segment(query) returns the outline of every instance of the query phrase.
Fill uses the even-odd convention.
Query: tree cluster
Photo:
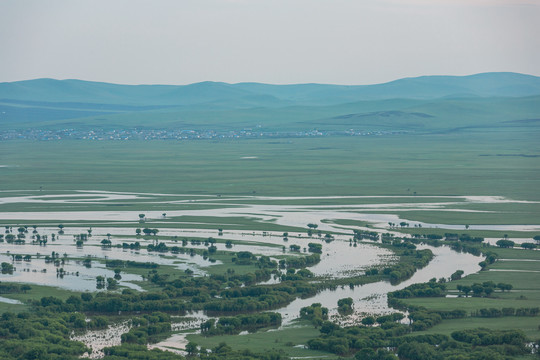
[[[374,241],[378,241],[379,239],[379,235],[377,232],[367,231],[357,230],[353,230],[354,234],[354,239],[359,241],[367,239],[368,240]]]
[[[12,313],[4,313],[0,318],[0,358],[5,359],[35,359],[54,360],[67,359],[65,360],[77,359],[88,350],[83,343],[68,340],[72,331],[81,325],[80,320],[80,316],[75,314],[58,314],[50,313],[38,314],[30,312],[23,312],[16,315]]]
[[[345,315],[352,314],[354,310],[353,309],[353,299],[349,297],[345,298],[339,299],[337,303],[338,307],[338,312],[343,315]]]
[[[355,326],[342,328],[335,324],[325,321],[320,328],[320,336],[307,342],[310,349],[328,351],[343,356],[355,355],[355,359],[397,359],[392,353],[396,352],[401,360],[442,360],[446,359],[465,360],[475,360],[488,359],[503,360],[510,356],[524,355],[529,352],[526,346],[527,339],[523,332],[517,330],[503,331],[499,330],[479,329],[452,332],[451,338],[442,334],[410,336],[406,325],[396,323],[389,319],[383,322],[377,327],[363,327]]]
[[[141,316],[142,317],[136,317],[132,319],[132,324],[133,326],[128,332],[121,335],[121,339],[122,343],[140,344],[143,345],[154,342],[158,339],[159,335],[170,332],[171,328],[171,321],[169,315],[159,312],[154,312],[154,313]]]
[[[505,291],[510,291],[513,287],[511,284],[501,283],[496,284],[491,281],[481,283],[475,283],[471,285],[457,285],[457,290],[462,293],[467,297],[471,292],[474,297],[489,297],[496,290],[494,289],[499,289],[504,292]]]
[[[396,284],[411,277],[415,273],[417,269],[426,266],[430,262],[433,257],[433,253],[429,249],[421,250],[407,249],[401,252],[402,261],[392,266],[384,268],[382,272],[384,275],[388,275],[391,283]]]
[[[428,281],[430,282],[413,284],[403,289],[388,293],[388,298],[397,298],[402,299],[414,297],[441,297],[446,295],[446,286],[444,283],[433,281]]]
[[[301,308],[300,313],[300,318],[308,320],[312,322],[315,327],[321,326],[324,320],[328,320],[328,308],[324,307],[319,303],[313,303],[312,305],[305,307]]]
[[[476,310],[471,313],[471,316],[478,317],[485,317],[489,318],[507,316],[537,316],[540,312],[540,308],[536,307],[532,308],[514,308],[510,307],[508,308],[497,309],[495,308],[487,308]]]

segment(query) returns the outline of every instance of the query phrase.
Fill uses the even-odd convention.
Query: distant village
[[[192,130],[178,129],[169,129],[165,130],[155,129],[138,129],[115,129],[111,130],[99,129],[92,130],[72,129],[61,129],[57,130],[43,129],[7,130],[0,131],[0,141],[11,140],[26,140],[49,141],[69,139],[72,140],[90,140],[105,141],[128,140],[188,140],[211,139],[274,138],[295,138],[314,137],[337,136],[372,136],[391,135],[408,133],[410,131],[400,130],[394,130],[366,131],[353,129],[338,131],[307,130],[303,131],[266,131],[247,129],[236,131]]]

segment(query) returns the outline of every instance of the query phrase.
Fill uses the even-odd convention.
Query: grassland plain
[[[14,312],[26,311],[30,309],[27,302],[31,300],[36,300],[43,297],[52,296],[65,300],[72,295],[77,294],[77,292],[72,291],[49,286],[44,286],[32,284],[31,289],[23,293],[11,293],[5,297],[7,298],[17,300],[22,303],[18,304],[13,304],[2,302],[0,302],[0,314],[7,311]],[[1,282],[4,284],[11,284],[8,282]]]
[[[499,291],[495,292],[489,297],[476,297],[414,298],[404,300],[407,304],[424,307],[433,310],[442,310],[463,309],[470,314],[478,310],[492,308],[501,310],[503,308],[534,308],[540,306],[540,284],[538,280],[540,272],[540,251],[529,250],[492,248],[492,252],[498,253],[499,259],[486,270],[472,274],[462,279],[448,283],[449,292],[458,295],[457,286],[462,285],[469,285],[491,281],[495,283],[504,283],[513,285],[512,291],[503,292]],[[430,334],[436,333],[449,334],[455,330],[483,327],[502,329],[522,329],[530,339],[535,341],[540,338],[540,320],[537,316],[531,317],[506,317],[491,318],[469,317],[461,319],[446,320],[426,331],[418,332]]]
[[[532,317],[528,318],[520,317],[501,317],[499,318],[469,318],[453,320],[446,320],[439,324],[428,330],[415,333],[416,334],[444,334],[449,336],[452,332],[461,330],[481,328],[500,329],[521,329],[531,339],[535,340],[540,338],[539,321],[538,317]]]
[[[260,331],[255,333],[239,335],[224,335],[220,336],[206,337],[196,334],[187,335],[187,339],[207,348],[211,348],[216,347],[219,343],[224,342],[235,349],[242,350],[248,349],[258,352],[266,351],[271,349],[283,351],[289,357],[311,358],[338,359],[335,355],[326,352],[304,349],[307,343],[307,341],[319,335],[319,330],[315,329],[310,323],[303,321],[298,321],[291,326],[286,327],[278,331]]]
[[[307,206],[392,203],[444,202],[444,195],[502,196],[517,200],[540,201],[540,158],[535,133],[514,127],[513,131],[455,132],[427,135],[409,135],[370,137],[331,137],[245,140],[157,141],[51,141],[47,142],[9,141],[0,143],[0,176],[1,190],[44,190],[33,194],[65,195],[65,190],[95,190],[215,196],[216,202],[192,204],[187,196],[165,195],[156,200],[151,198],[79,203],[0,203],[0,212],[39,211],[117,211],[138,210],[167,212],[175,210],[196,210],[239,206],[243,204],[302,204]],[[444,207],[421,212],[406,208],[392,211],[405,220],[441,224],[469,225],[480,224],[536,224],[540,211],[538,203],[505,203],[473,204],[454,198],[452,208],[464,211],[445,211]],[[194,214],[172,218],[151,220],[148,224],[126,223],[114,226],[190,227],[215,229],[219,228],[286,231],[297,231],[301,229],[251,219],[247,216],[232,218],[213,218]],[[294,199],[286,196],[336,196],[341,195],[410,196],[406,198],[332,199]],[[506,233],[513,237],[532,237],[535,232],[519,233],[508,231],[476,231],[475,236],[499,237]],[[102,222],[65,220],[66,225],[101,226],[113,225]],[[256,198],[218,199],[216,195],[270,196],[264,199]],[[402,231],[417,233],[447,232],[439,229],[411,229]],[[34,221],[32,225],[54,225],[57,221]],[[3,196],[30,195],[26,192],[4,192]],[[353,210],[359,212],[378,213],[377,208]],[[10,225],[14,221],[0,220],[1,225]],[[433,196],[429,200],[419,196]],[[273,199],[272,195],[286,198]]]
[[[26,141],[0,142],[0,165],[0,181],[3,190],[37,189],[54,190],[95,190],[199,194],[300,196],[305,195],[409,195],[415,192],[419,195],[493,195],[525,200],[539,200],[540,165],[536,135],[531,132],[458,133],[420,136],[412,135],[374,137],[336,137],[230,141],[226,140],[121,142],[65,141],[36,142]]]

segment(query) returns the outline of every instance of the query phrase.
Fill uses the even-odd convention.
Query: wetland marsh
[[[143,292],[153,291],[156,284],[150,281],[152,268],[170,277],[187,273],[203,277],[224,272],[243,273],[258,269],[252,265],[242,266],[230,261],[237,253],[249,253],[256,258],[265,257],[277,264],[281,260],[307,256],[308,243],[321,244],[320,260],[308,267],[314,282],[328,283],[306,298],[302,296],[272,311],[281,315],[281,326],[275,331],[286,332],[299,321],[300,310],[316,302],[329,309],[329,318],[343,326],[351,326],[367,316],[391,314],[397,311],[388,306],[387,293],[433,279],[449,279],[458,270],[463,271],[462,277],[479,272],[481,256],[454,251],[447,246],[417,245],[417,249],[429,249],[434,258],[406,280],[395,284],[383,279],[348,286],[347,279],[360,279],[370,269],[381,269],[401,262],[392,247],[378,241],[358,239],[355,234],[365,232],[376,234],[377,238],[412,239],[407,230],[439,230],[467,232],[511,230],[513,234],[522,234],[521,242],[533,241],[530,234],[540,229],[539,224],[507,225],[479,224],[468,226],[407,220],[407,211],[454,212],[466,216],[487,211],[469,209],[480,206],[497,205],[526,206],[537,202],[490,196],[325,196],[297,197],[184,195],[93,191],[56,191],[52,193],[17,191],[1,193],[0,209],[21,206],[37,206],[40,211],[24,211],[0,212],[5,239],[8,234],[21,235],[19,241],[2,242],[0,260],[13,265],[13,271],[0,274],[1,282],[26,283],[59,288],[76,292],[117,292],[127,289]],[[121,345],[121,335],[131,329],[124,320],[115,320],[119,323],[107,329],[91,331],[72,337],[94,350],[87,356],[104,357],[103,348]],[[148,347],[185,354],[185,346],[208,318],[201,313],[197,321],[172,324],[172,335]],[[287,270],[278,268],[270,277],[257,282],[259,286],[270,286],[286,281]],[[342,298],[352,298],[354,311],[346,316],[339,315],[337,303]],[[118,274],[116,284],[108,290],[106,285],[96,289],[96,277],[113,278]],[[0,299],[7,306],[24,304],[12,294]],[[148,246],[160,243],[167,251],[151,251]],[[86,206],[86,211],[70,211],[71,206]],[[140,229],[159,229],[156,233],[142,233]],[[75,241],[85,234],[82,244]],[[44,244],[38,242],[45,237],[49,240]],[[290,354],[303,353],[298,348]],[[209,254],[208,245],[216,248]],[[47,211],[48,206],[54,207],[55,211]],[[216,314],[211,316],[217,320],[221,317]],[[305,354],[313,354],[306,347]],[[494,245],[494,239],[485,243]]]

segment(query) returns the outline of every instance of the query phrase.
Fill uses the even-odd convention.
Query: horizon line
[[[275,86],[286,86],[309,85],[321,85],[348,87],[380,85],[408,79],[417,79],[431,77],[448,77],[461,78],[468,77],[491,74],[508,74],[521,75],[531,77],[540,78],[540,76],[524,73],[509,71],[489,71],[485,72],[475,73],[464,75],[433,74],[429,75],[410,76],[399,78],[384,82],[361,84],[347,84],[325,83],[312,82],[298,83],[269,83],[253,81],[227,82],[223,81],[205,80],[191,83],[179,84],[145,83],[133,84],[119,83],[104,81],[88,80],[77,78],[62,78],[42,77],[11,81],[6,81],[0,82],[0,84],[10,84],[42,80],[65,81],[75,81],[123,86],[168,86],[172,87],[196,85],[199,84],[210,83],[231,85],[252,84],[259,84]]]

